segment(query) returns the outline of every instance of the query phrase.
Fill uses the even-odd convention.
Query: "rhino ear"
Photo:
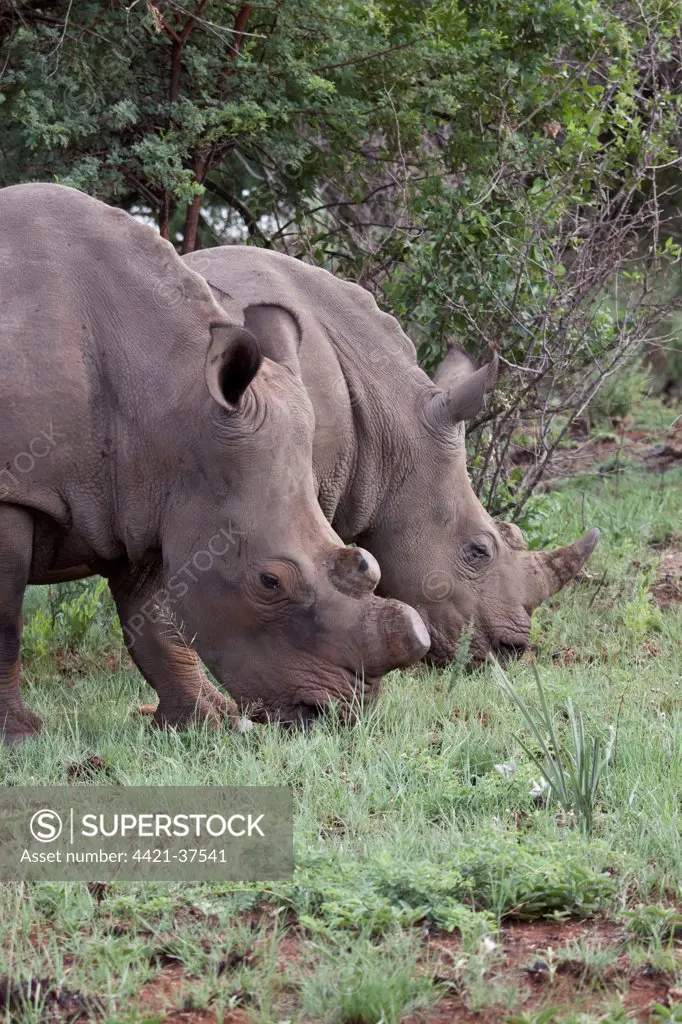
[[[298,322],[289,310],[279,305],[271,304],[257,304],[248,306],[244,312],[244,324],[256,337],[263,355],[272,360],[291,369],[296,375],[300,375],[300,368],[298,353],[301,341],[301,332]]]
[[[472,419],[478,414],[483,406],[486,393],[493,388],[497,374],[498,358],[496,352],[490,362],[477,370],[469,357],[459,349],[451,349],[435,375],[434,382],[445,389],[428,400],[427,416],[434,425],[445,427]]]
[[[206,358],[205,375],[207,386],[214,400],[230,412],[236,411],[242,396],[257,373],[262,363],[262,357],[257,340],[251,332],[242,327],[226,325],[211,325],[211,341]]]

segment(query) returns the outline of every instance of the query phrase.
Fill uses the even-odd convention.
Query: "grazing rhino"
[[[430,641],[415,610],[373,595],[380,575],[376,560],[362,549],[345,549],[323,516],[316,499],[312,469],[313,415],[307,392],[290,367],[297,353],[280,346],[278,360],[263,359],[253,335],[227,318],[205,284],[150,227],[79,192],[62,186],[30,184],[0,190],[0,596],[0,730],[10,742],[40,730],[41,720],[24,705],[19,688],[21,609],[26,584],[54,583],[99,573],[107,578],[133,660],[160,697],[156,721],[179,726],[196,716],[217,720],[237,709],[207,681],[191,646],[240,703],[288,720],[311,716],[329,700],[353,701],[360,672],[371,694],[383,672],[419,660]]]
[[[529,645],[530,613],[546,598],[555,593],[578,573],[597,542],[598,530],[590,530],[575,544],[549,552],[527,552],[522,532],[515,525],[493,520],[476,498],[467,474],[463,421],[478,413],[495,366],[475,370],[463,354],[452,350],[433,383],[417,365],[415,348],[393,317],[380,311],[367,290],[285,255],[252,247],[230,246],[201,251],[185,258],[188,265],[205,277],[226,312],[254,332],[269,356],[297,341],[300,373],[313,403],[316,424],[313,460],[321,509],[344,540],[360,543],[374,554],[383,570],[380,593],[404,600],[419,610],[431,635],[430,660],[441,664],[456,656],[464,628],[471,629],[469,647],[473,662],[481,661],[489,650],[525,649]]]

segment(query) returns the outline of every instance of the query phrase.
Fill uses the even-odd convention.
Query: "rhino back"
[[[86,537],[88,544],[104,558],[120,554],[122,532],[137,532],[150,520],[160,475],[172,461],[171,444],[160,445],[179,409],[192,410],[187,398],[197,380],[203,384],[203,365],[211,324],[225,319],[202,280],[186,268],[168,243],[124,212],[115,210],[73,189],[55,185],[28,184],[0,190],[0,464],[5,467],[0,498],[34,508]]]
[[[323,332],[334,347],[342,361],[348,360],[369,368],[380,360],[376,350],[386,351],[406,365],[416,364],[416,349],[394,317],[380,310],[371,294],[362,286],[338,278],[323,268],[315,267],[282,253],[250,246],[231,245],[205,250],[186,256],[185,261],[218,291],[221,305],[238,311],[248,305],[264,302],[281,305],[291,310],[298,317],[302,331],[302,351],[312,359],[314,346],[319,347],[320,338],[313,338],[314,327]]]

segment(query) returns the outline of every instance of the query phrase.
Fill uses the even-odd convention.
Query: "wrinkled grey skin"
[[[78,192],[55,185],[22,185],[0,190],[0,456],[5,470],[0,478],[0,729],[9,742],[38,731],[41,722],[24,704],[18,687],[21,608],[25,585],[58,582],[99,573],[108,578],[132,658],[160,697],[156,721],[179,726],[197,716],[214,721],[237,711],[208,681],[187,641],[241,704],[288,720],[308,717],[329,700],[353,701],[359,672],[371,693],[383,672],[419,659],[429,643],[424,626],[413,609],[372,595],[380,576],[375,560],[366,551],[345,549],[318,508],[312,473],[313,413],[305,389],[286,363],[296,351],[264,361],[253,335],[227,318],[204,283],[151,228]]]
[[[380,311],[368,291],[285,255],[252,247],[231,246],[201,251],[185,258],[188,264],[206,278],[227,314],[252,329],[270,356],[294,329],[301,336],[297,368],[312,399],[315,415],[314,466],[321,509],[344,540],[362,544],[377,558],[382,570],[380,593],[406,601],[419,610],[432,636],[429,659],[441,664],[456,656],[464,628],[469,631],[472,661],[481,661],[491,649],[506,652],[528,647],[531,611],[578,573],[597,542],[599,532],[593,529],[572,546],[547,553],[528,552],[521,532],[515,525],[494,521],[476,498],[467,475],[463,421],[477,415],[496,372],[493,364],[476,371],[466,356],[452,349],[432,382],[417,365],[415,348],[393,317]]]

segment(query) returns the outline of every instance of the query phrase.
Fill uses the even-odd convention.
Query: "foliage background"
[[[681,234],[677,217],[681,132],[682,0],[372,0],[263,0],[252,5],[199,0],[0,0],[0,186],[27,180],[58,180],[154,220],[181,251],[234,241],[276,247],[366,285],[414,338],[424,367],[432,370],[451,339],[481,360],[496,348],[503,368],[500,386],[469,436],[474,486],[495,510],[519,514],[558,448],[570,440],[606,381],[615,395],[605,414],[623,415],[643,341],[656,351],[659,385],[671,387],[681,364],[677,304]],[[511,458],[522,425],[529,458],[520,465]]]

